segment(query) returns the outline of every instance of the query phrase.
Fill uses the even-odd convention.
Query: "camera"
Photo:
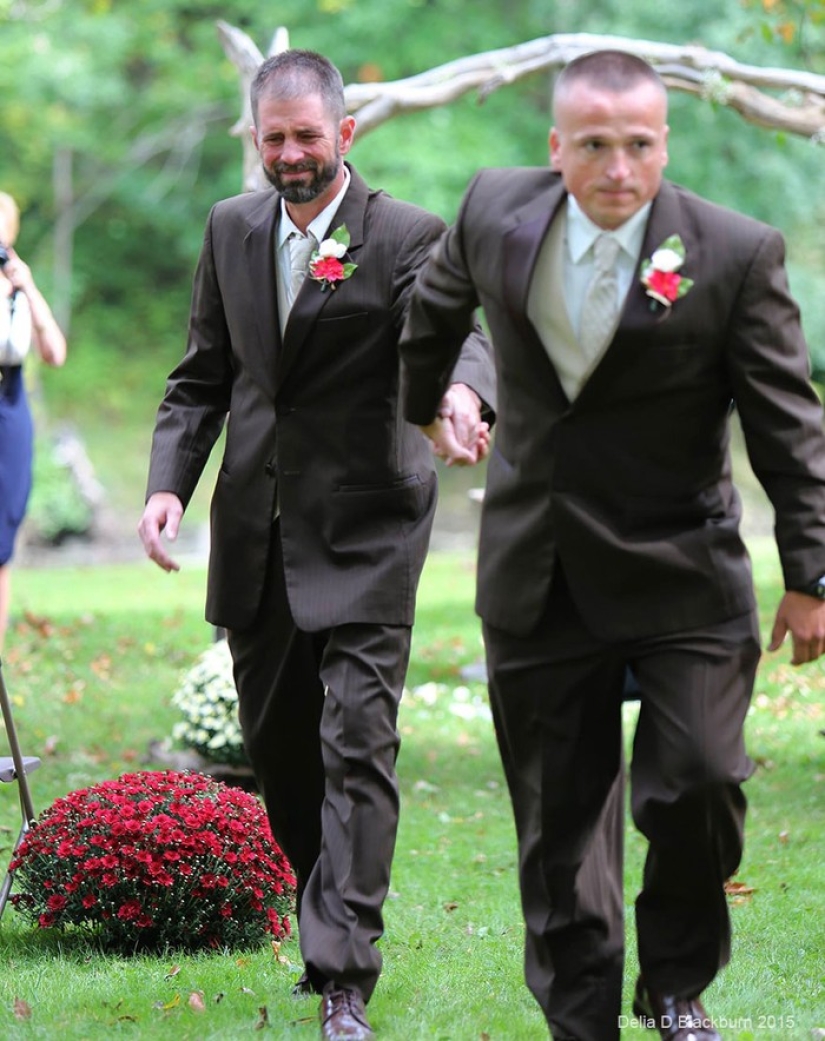
[[[10,258],[9,252],[4,245],[0,244],[0,268],[5,267]]]

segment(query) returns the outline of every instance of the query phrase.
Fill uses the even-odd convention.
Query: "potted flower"
[[[130,773],[59,798],[33,823],[11,864],[18,892],[10,899],[19,912],[40,928],[75,926],[95,931],[109,948],[122,952],[255,946],[268,936],[276,939],[288,936],[296,882],[290,865],[272,837],[264,808],[255,796],[201,774],[166,771]]]
[[[172,737],[175,742],[195,752],[208,762],[221,764],[231,767],[248,767],[249,763],[243,744],[238,715],[238,698],[233,676],[231,655],[226,640],[219,640],[202,653],[183,677],[180,685],[172,697],[172,705],[181,711],[182,719],[173,726]]]

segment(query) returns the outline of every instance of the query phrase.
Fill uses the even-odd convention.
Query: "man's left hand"
[[[438,416],[432,423],[421,428],[432,444],[434,453],[449,465],[474,465],[486,457],[489,451],[489,425],[481,419],[481,403],[477,394],[465,384],[457,383],[451,385],[442,400]]]
[[[816,660],[825,652],[825,602],[803,593],[788,590],[784,595],[778,609],[772,632],[768,651],[775,651],[781,646],[788,632],[791,633],[793,646],[792,665],[799,665]]]

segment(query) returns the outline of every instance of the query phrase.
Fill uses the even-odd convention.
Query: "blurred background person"
[[[33,349],[47,365],[60,366],[64,363],[67,351],[66,340],[47,302],[37,287],[29,267],[13,249],[21,225],[19,210],[14,198],[0,191],[0,652],[2,652],[9,614],[10,590],[10,563],[18,531],[24,518],[32,481],[33,424],[25,387],[23,362],[29,350]]]

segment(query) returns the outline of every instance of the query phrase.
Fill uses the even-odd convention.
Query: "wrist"
[[[819,600],[825,600],[825,575],[822,575],[804,586],[796,587],[791,591],[805,594]]]

